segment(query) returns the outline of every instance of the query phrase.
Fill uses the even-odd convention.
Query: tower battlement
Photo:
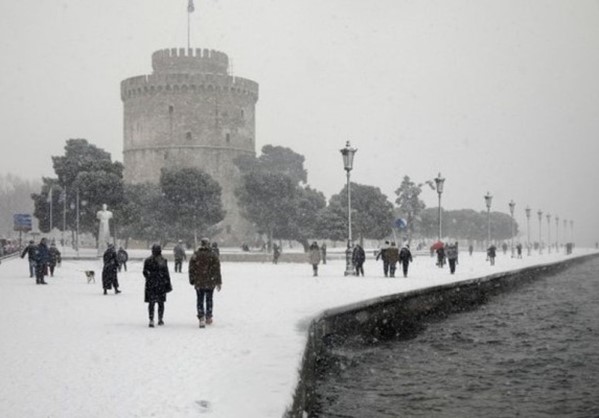
[[[155,51],[152,55],[152,66],[154,73],[184,73],[193,74],[202,73],[227,74],[229,61],[227,54],[215,50],[196,48],[197,49],[175,48],[172,48]]]

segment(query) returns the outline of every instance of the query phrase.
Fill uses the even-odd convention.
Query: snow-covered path
[[[309,264],[223,263],[223,290],[215,294],[214,325],[199,330],[195,316],[195,293],[188,283],[185,264],[183,274],[171,273],[174,290],[168,295],[164,327],[147,328],[147,304],[143,303],[143,280],[140,261],[129,262],[129,272],[119,274],[123,294],[102,296],[99,261],[64,261],[47,286],[36,285],[28,276],[27,262],[21,259],[5,260],[0,266],[0,304],[3,314],[0,323],[0,416],[13,417],[252,417],[260,418],[281,417],[291,400],[306,339],[308,321],[322,310],[378,296],[477,277],[530,265],[557,261],[567,256],[554,254],[526,256],[521,260],[499,255],[495,267],[487,265],[483,253],[461,254],[456,276],[437,268],[430,257],[417,257],[411,266],[409,278],[384,279],[381,264],[370,259],[365,263],[366,278],[343,277],[344,263],[336,260],[320,266],[320,277],[312,277]],[[96,270],[96,284],[87,284],[83,270]],[[592,252],[577,248],[575,256]]]

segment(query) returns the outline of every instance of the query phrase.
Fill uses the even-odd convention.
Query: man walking
[[[21,254],[21,258],[24,258],[26,254],[28,256],[29,270],[30,274],[30,278],[33,278],[35,274],[36,256],[37,247],[36,246],[33,240],[30,240],[28,245],[25,248]]]
[[[179,240],[177,244],[173,249],[175,264],[174,268],[175,272],[181,272],[182,270],[182,266],[183,260],[187,259],[186,258],[186,254],[181,240]]]
[[[413,261],[412,255],[408,245],[406,243],[401,249],[399,255],[399,260],[402,266],[403,276],[406,277],[408,273],[409,263]]]
[[[192,256],[189,263],[189,283],[195,287],[197,299],[197,316],[200,328],[205,328],[206,324],[210,325],[213,321],[213,295],[215,287],[220,292],[222,285],[222,281],[219,258],[211,248],[208,238],[202,238],[200,246]]]
[[[455,244],[449,244],[447,248],[447,253],[446,253],[450,269],[450,273],[453,274],[455,273],[456,265],[458,261],[458,248],[457,243]]]
[[[48,264],[50,260],[50,256],[49,251],[47,244],[46,238],[42,238],[39,244],[38,243],[35,259],[35,266],[36,284],[41,284],[45,285],[48,283],[44,281],[44,277],[48,272]]]

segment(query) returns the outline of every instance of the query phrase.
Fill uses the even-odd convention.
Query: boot
[[[148,327],[149,326],[150,328],[154,328],[154,323],[153,319],[150,319]]]
[[[162,318],[159,318],[158,323],[159,326],[163,326],[164,324],[164,322]]]
[[[107,289],[104,289],[103,292],[104,295],[107,295]]]
[[[120,289],[119,291],[118,288],[115,287],[115,294],[117,294],[121,293]]]
[[[199,322],[199,328],[205,328],[206,324],[205,319],[202,315],[202,317],[198,316]]]

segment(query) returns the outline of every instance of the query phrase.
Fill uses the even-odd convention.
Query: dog
[[[93,282],[94,284],[95,282],[95,272],[92,270],[86,270],[84,272],[87,279],[87,283],[89,284]]]

